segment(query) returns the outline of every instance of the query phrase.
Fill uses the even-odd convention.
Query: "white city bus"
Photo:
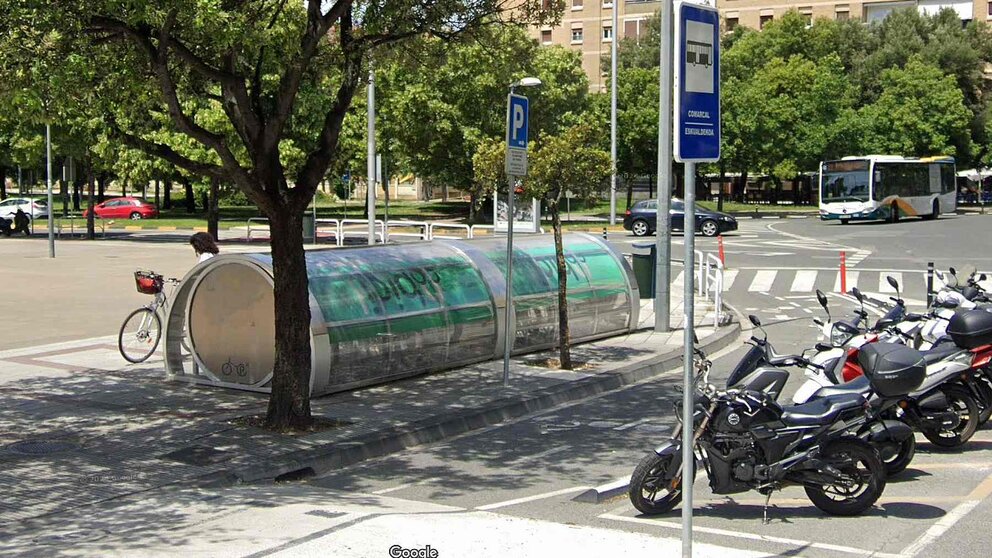
[[[840,220],[844,225],[851,220],[888,220],[894,222],[902,217],[917,216],[927,219],[937,218],[939,214],[956,211],[955,162],[954,157],[942,156],[919,158],[906,158],[898,156],[871,155],[824,162],[820,165],[819,189],[820,195],[820,218],[824,220]]]

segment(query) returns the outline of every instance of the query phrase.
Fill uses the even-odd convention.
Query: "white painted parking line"
[[[797,271],[790,290],[793,292],[812,292],[818,272],[809,270],[802,270]]]
[[[846,276],[846,285],[848,292],[853,288],[858,286],[858,281],[860,272],[856,271],[847,271]],[[841,290],[840,280],[841,276],[839,272],[838,273],[834,283],[833,292],[840,292]]]
[[[887,275],[892,277],[899,283],[901,290],[905,286],[902,273],[898,272],[892,272],[888,273],[882,273],[879,277],[878,292],[883,293],[896,293],[896,289],[889,284],[887,280]]]
[[[771,288],[775,278],[777,275],[777,270],[769,270],[765,269],[757,271],[755,277],[750,285],[748,290],[751,292],[768,292]]]
[[[912,558],[919,555],[927,546],[935,541],[982,502],[985,498],[992,494],[992,475],[990,475],[968,495],[966,500],[951,510],[912,543],[901,551],[901,555]]]
[[[384,489],[373,491],[370,494],[378,495],[382,495],[406,489],[407,488],[428,484],[442,479],[439,477],[434,477],[426,479],[415,482],[407,483]]]
[[[693,531],[697,532],[736,538],[788,545],[798,549],[811,548],[856,555],[883,558],[903,558],[902,555],[884,553],[863,549],[838,545],[778,537],[712,528],[693,525]],[[631,523],[655,526],[679,530],[683,529],[681,523],[676,523],[653,520],[644,518],[620,516],[608,513],[598,516],[599,518]]]
[[[576,492],[587,490],[593,487],[583,486],[579,486],[531,496],[476,507],[474,510],[485,511],[507,507],[530,502],[554,497]]]

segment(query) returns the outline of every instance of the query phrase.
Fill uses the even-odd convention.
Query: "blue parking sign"
[[[720,159],[721,118],[720,107],[719,33],[720,27],[719,13],[716,8],[688,2],[676,2],[676,10],[674,75],[676,91],[674,106],[675,111],[674,150],[675,159],[680,162],[714,162]]]
[[[507,175],[521,177],[526,175],[528,163],[527,159],[529,104],[528,98],[520,95],[511,94],[508,96],[507,111],[506,150],[505,165]]]

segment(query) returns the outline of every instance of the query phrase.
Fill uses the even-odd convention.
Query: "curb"
[[[681,364],[683,354],[671,352],[656,358],[578,380],[494,401],[480,407],[447,413],[345,440],[294,452],[277,457],[261,464],[221,471],[199,478],[200,485],[218,485],[275,480],[301,479],[400,451],[410,447],[439,441],[526,415],[597,395],[656,376]],[[741,332],[740,322],[736,322],[721,329],[702,344],[705,351],[716,352],[731,344]]]

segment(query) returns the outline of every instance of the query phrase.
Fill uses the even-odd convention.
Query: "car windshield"
[[[855,201],[864,202],[869,200],[869,162],[864,160],[855,161],[836,161],[824,163],[821,168],[821,202],[842,202]]]

